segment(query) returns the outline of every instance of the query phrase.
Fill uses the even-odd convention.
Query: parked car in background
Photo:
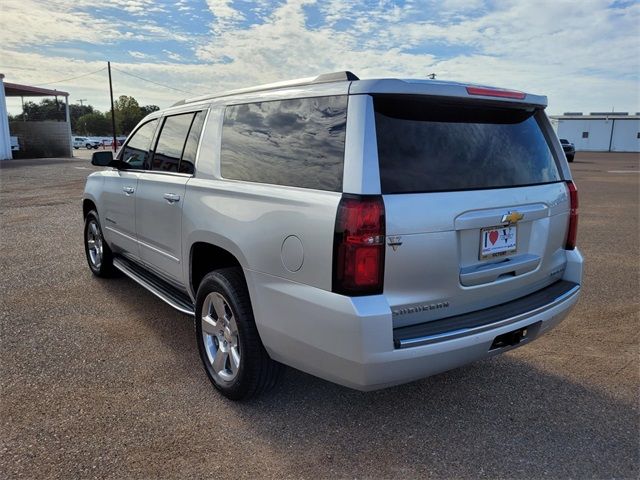
[[[570,142],[566,139],[560,139],[561,144],[566,157],[567,157],[568,162],[573,162],[575,155],[575,148],[574,144]]]
[[[581,288],[583,258],[576,246],[578,196],[565,155],[545,113],[546,97],[514,91],[451,82],[389,79],[360,80],[348,71],[188,100],[149,115],[136,127],[114,159],[111,151],[94,152],[92,164],[108,168],[88,176],[83,198],[85,254],[91,271],[104,278],[119,270],[177,309],[195,317],[195,337],[204,369],[215,388],[231,399],[246,398],[275,385],[284,364],[351,388],[371,390],[407,382],[496,355],[532,341],[559,324],[576,304]]]
[[[19,141],[18,137],[14,136],[11,136],[10,139],[11,149],[12,153],[14,151],[19,151],[20,149]]]
[[[91,139],[87,137],[73,137],[73,148],[78,149],[84,147],[87,149],[96,149],[102,145],[101,141]]]

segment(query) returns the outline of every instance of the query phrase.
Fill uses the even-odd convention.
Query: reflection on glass
[[[194,115],[193,113],[188,113],[166,117],[159,138],[153,158],[153,170],[173,172],[178,172],[178,168],[185,143]]]
[[[396,98],[376,100],[376,127],[382,191],[386,193],[421,192],[508,187],[552,182],[560,180],[560,175],[548,144],[533,114],[524,110],[470,107],[403,100]]]
[[[204,121],[204,112],[196,112],[196,115],[192,123],[182,157],[179,166],[179,172],[181,173],[194,174],[194,165],[198,144]]]
[[[333,191],[341,191],[342,180],[347,103],[346,95],[265,102],[230,106],[225,109],[221,154],[222,177],[263,183],[293,186]]]
[[[157,118],[141,126],[130,138],[126,145],[123,149],[120,158],[124,162],[132,169],[150,169],[148,164],[151,141],[155,131],[157,123]]]

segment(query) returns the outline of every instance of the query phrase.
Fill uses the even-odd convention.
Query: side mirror
[[[91,164],[97,166],[103,166],[101,167],[111,166],[113,162],[113,152],[109,150],[110,151],[104,151],[94,152],[92,155]]]

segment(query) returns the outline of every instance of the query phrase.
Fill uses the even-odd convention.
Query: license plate
[[[510,226],[498,226],[483,228],[480,233],[480,259],[490,258],[507,255],[516,251],[517,239],[517,224]]]

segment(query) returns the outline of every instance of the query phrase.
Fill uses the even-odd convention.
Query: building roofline
[[[640,120],[640,115],[550,115],[549,117],[556,120],[609,120],[607,119],[616,120]]]
[[[3,82],[6,97],[31,96],[61,96],[68,97],[70,93],[63,91],[38,87],[7,82]]]

